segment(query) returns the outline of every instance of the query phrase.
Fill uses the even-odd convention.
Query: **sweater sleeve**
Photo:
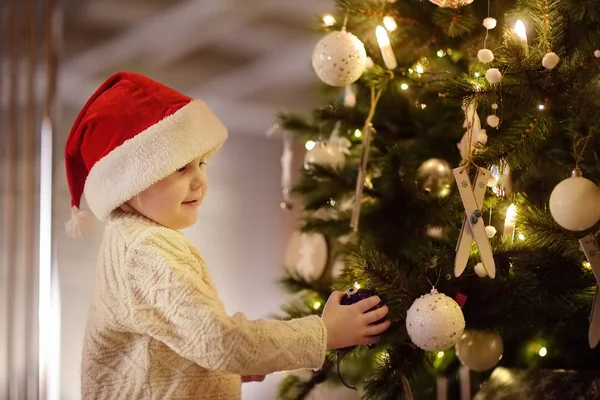
[[[248,320],[241,312],[229,317],[212,285],[204,264],[191,254],[183,237],[172,237],[164,232],[156,232],[141,239],[128,251],[126,271],[128,286],[128,300],[131,312],[128,318],[132,330],[148,335],[164,343],[181,356],[188,359],[209,370],[221,370],[242,375],[261,374],[304,368],[318,368],[323,364],[326,351],[326,330],[321,318],[315,316],[289,321],[265,320]]]

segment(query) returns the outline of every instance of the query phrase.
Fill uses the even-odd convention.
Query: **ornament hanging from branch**
[[[339,87],[343,87],[351,84],[358,80],[365,70],[367,57],[364,45],[356,36],[346,31],[345,27],[340,31],[330,32],[317,43],[312,55],[312,65],[318,77],[324,82],[329,85]]]
[[[589,346],[594,349],[600,341],[600,296],[598,295],[600,286],[600,248],[598,245],[595,235],[592,234],[580,239],[580,246],[586,257],[590,267],[595,277],[598,286],[594,297],[590,319],[590,325],[588,335]]]
[[[594,226],[600,219],[600,190],[595,183],[583,177],[580,168],[575,168],[572,173],[571,177],[564,180],[555,187],[551,194],[549,204],[551,213],[556,222],[564,228],[573,231],[584,231]]]
[[[292,209],[291,193],[292,189],[292,180],[293,142],[292,136],[290,132],[283,132],[283,152],[280,160],[282,172],[281,182],[283,198],[281,204],[281,208],[287,210]]]
[[[502,337],[496,332],[492,332],[465,330],[461,337],[456,344],[456,354],[461,363],[472,371],[481,372],[489,370],[495,367],[502,357],[504,348]]]
[[[457,145],[463,160],[469,160],[476,149],[476,145],[479,141],[479,137],[482,131],[480,119],[477,113],[477,101],[472,101],[463,107],[465,114],[465,120],[463,126],[466,130],[461,140]]]
[[[486,233],[481,210],[487,187],[487,183],[491,175],[490,171],[478,167],[474,187],[472,187],[466,167],[461,167],[453,170],[466,215],[463,223],[456,250],[455,265],[454,274],[458,277],[464,272],[470,255],[471,245],[474,239],[477,246],[482,263],[489,277],[493,279],[495,276],[495,264],[491,247]]]
[[[413,343],[418,347],[426,351],[442,351],[454,346],[462,334],[465,326],[465,320],[460,306],[451,298],[433,288],[430,293],[422,296],[415,300],[407,312],[406,321],[406,329]]]
[[[292,236],[286,250],[285,257],[285,266],[291,271],[299,275],[308,281],[314,281],[322,277],[326,269],[328,258],[328,248],[326,239],[323,235],[316,233],[305,233],[297,231]]]
[[[452,169],[449,163],[444,160],[433,158],[422,163],[417,172],[416,178],[419,191],[428,194],[439,197],[445,197],[450,194],[452,185],[454,181]]]

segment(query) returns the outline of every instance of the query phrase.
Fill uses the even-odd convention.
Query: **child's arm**
[[[181,239],[172,236],[164,237],[162,232],[155,232],[139,241],[128,253],[127,269],[130,307],[129,323],[132,330],[146,334],[166,344],[178,354],[209,370],[222,370],[243,375],[272,373],[276,371],[291,370],[302,368],[319,368],[324,360],[327,344],[327,334],[321,318],[315,316],[291,321],[266,320],[262,319],[250,321],[241,313],[228,317],[212,286],[204,281],[204,268],[182,245]]]

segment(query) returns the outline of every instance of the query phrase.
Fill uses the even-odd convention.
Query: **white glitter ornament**
[[[479,61],[483,63],[489,63],[493,61],[494,60],[494,56],[492,51],[488,49],[481,49],[480,51],[479,49],[477,56]]]
[[[559,62],[560,60],[559,56],[555,53],[554,52],[550,52],[545,55],[542,60],[542,64],[545,68],[550,70],[554,68]]]
[[[415,300],[407,312],[406,323],[406,328],[413,343],[420,348],[426,351],[441,351],[449,348],[456,344],[463,332],[465,325],[464,317],[461,309],[457,303],[451,298],[432,289],[431,293],[422,296]]]
[[[476,264],[474,268],[474,270],[478,277],[479,277],[483,278],[488,276],[486,271],[485,268],[481,262],[477,264]]]
[[[495,128],[499,126],[500,120],[496,115],[489,115],[486,120],[487,124],[492,127]]]
[[[488,17],[483,20],[483,26],[487,29],[494,29],[497,25],[497,20],[494,18]]]
[[[329,33],[318,42],[312,54],[312,65],[318,77],[324,82],[332,86],[343,87],[352,83],[359,79],[366,67],[366,63],[367,57],[364,45],[356,36],[344,30]]]
[[[319,142],[309,151],[305,154],[304,163],[305,169],[309,170],[312,165],[318,165],[323,167],[327,167],[335,169],[342,169],[345,164],[345,155],[342,149],[336,146],[323,142]]]
[[[564,228],[573,231],[581,231],[586,230],[594,226],[600,219],[600,189],[594,182],[582,177],[581,170],[575,169],[571,177],[560,182],[553,190],[550,197],[549,204],[551,213],[556,222]]]
[[[494,84],[498,83],[502,80],[502,75],[498,68],[491,68],[489,69],[488,69],[485,75],[486,78],[489,83]]]
[[[485,227],[486,236],[489,238],[493,238],[496,234],[497,233],[497,229],[493,226],[490,225]]]

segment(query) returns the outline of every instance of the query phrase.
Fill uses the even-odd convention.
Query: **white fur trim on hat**
[[[99,220],[104,220],[119,206],[198,157],[211,155],[221,146],[227,137],[227,129],[205,103],[199,100],[192,100],[189,104],[128,140],[95,163],[89,173],[85,183],[84,194],[89,207]]]

